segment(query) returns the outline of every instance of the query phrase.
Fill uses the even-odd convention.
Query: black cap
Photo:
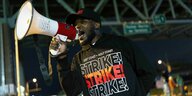
[[[81,18],[91,19],[91,20],[101,23],[100,17],[97,13],[92,10],[83,8],[82,8],[78,10],[76,14],[71,14],[66,17],[66,23],[69,24],[74,24],[76,20],[76,19]]]

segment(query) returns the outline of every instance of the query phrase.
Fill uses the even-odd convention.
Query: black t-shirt
[[[152,85],[155,78],[156,73],[155,68],[153,68],[144,55],[129,39],[122,37],[115,36],[109,35],[111,36],[105,36],[105,35],[97,41],[94,45],[90,45],[82,46],[82,50],[75,55],[72,63],[70,73],[69,71],[70,76],[67,77],[72,81],[67,80],[65,85],[63,86],[71,86],[68,84],[72,84],[72,87],[67,89],[68,91],[70,88],[70,92],[66,92],[71,95],[75,95],[74,91],[78,93],[75,94],[78,94],[83,90],[84,95],[93,96],[110,96],[108,95],[117,96],[146,96],[147,91],[148,92]],[[73,82],[71,83],[68,82]]]

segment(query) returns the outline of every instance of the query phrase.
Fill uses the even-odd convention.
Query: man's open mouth
[[[80,40],[84,38],[83,37],[85,33],[84,31],[79,31],[78,35]]]
[[[86,32],[82,31],[79,31],[78,35],[80,36],[84,34]]]

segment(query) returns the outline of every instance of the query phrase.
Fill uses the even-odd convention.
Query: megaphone
[[[67,39],[74,40],[76,37],[77,39],[76,31],[75,27],[72,26],[64,23],[58,22],[56,21],[43,16],[36,11],[33,7],[30,1],[28,0],[24,2],[24,3],[21,7],[19,11],[18,17],[17,18],[16,25],[15,29],[17,38],[20,40],[27,36],[35,34],[40,34],[50,36],[56,36],[57,34],[62,35]]]

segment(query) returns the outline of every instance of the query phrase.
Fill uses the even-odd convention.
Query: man
[[[155,79],[156,74],[156,70],[152,67],[143,54],[129,39],[122,37],[109,35],[105,34],[101,34],[100,30],[101,26],[101,23],[99,15],[93,11],[88,9],[80,9],[76,14],[72,14],[67,16],[66,23],[70,24],[76,27],[78,31],[78,39],[81,46],[81,50],[74,56],[71,64],[68,64],[65,58],[66,54],[60,56],[64,58],[57,59],[62,70],[61,74],[63,77],[62,84],[67,95],[72,96],[77,96],[78,94],[82,94],[85,96],[110,96],[108,95],[115,96],[146,96],[153,84]],[[62,52],[65,53],[70,53],[69,50]],[[73,48],[70,49],[73,50]]]

